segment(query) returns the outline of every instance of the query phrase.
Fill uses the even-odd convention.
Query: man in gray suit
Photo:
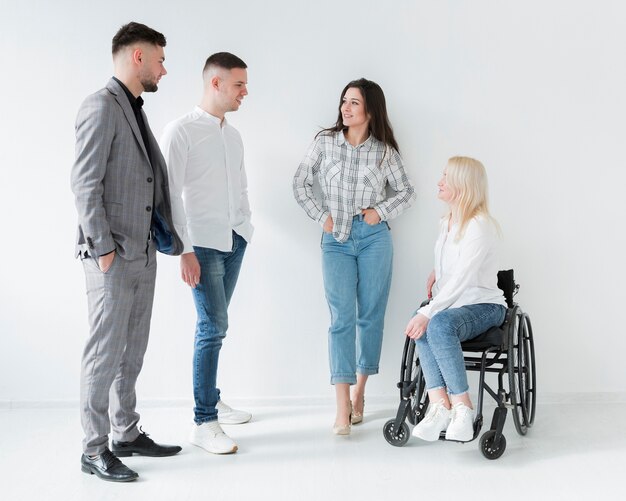
[[[72,170],[71,181],[78,213],[76,256],[81,258],[86,277],[90,330],[83,354],[81,370],[81,419],[85,435],[81,460],[82,471],[110,481],[132,481],[139,475],[124,465],[117,457],[137,454],[151,456],[169,456],[181,451],[180,446],[158,445],[138,428],[139,415],[136,411],[135,383],[141,369],[148,339],[156,273],[156,250],[175,256],[182,252],[183,245],[173,226],[165,162],[141,108],[143,92],[156,92],[161,77],[165,75],[164,56],[165,36],[146,26],[132,22],[119,29],[112,42],[114,76],[103,89],[86,98],[78,113],[76,123],[76,159]],[[112,451],[108,447],[108,434],[112,430]]]

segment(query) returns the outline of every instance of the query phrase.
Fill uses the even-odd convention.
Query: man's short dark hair
[[[203,69],[203,74],[210,66],[216,66],[225,69],[230,70],[236,68],[246,69],[247,67],[246,63],[243,60],[229,52],[219,52],[212,55],[207,59]]]
[[[166,46],[166,39],[164,35],[143,24],[134,22],[130,22],[120,28],[113,38],[112,41],[112,54],[114,55],[121,49],[132,44],[139,42],[144,42],[164,47]]]

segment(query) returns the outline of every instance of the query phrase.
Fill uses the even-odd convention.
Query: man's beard
[[[145,79],[146,80],[141,80],[141,83],[144,89],[144,92],[155,92],[158,90],[158,86],[156,82],[153,82],[149,80]]]
[[[158,89],[157,78],[147,72],[139,75],[140,78],[140,82],[144,88],[144,92],[156,92]]]

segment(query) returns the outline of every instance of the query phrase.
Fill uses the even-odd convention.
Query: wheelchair
[[[507,304],[505,320],[501,326],[492,328],[477,337],[461,343],[467,371],[479,372],[478,395],[472,442],[479,436],[483,423],[483,398],[486,391],[497,403],[492,419],[490,429],[483,434],[479,441],[479,449],[485,458],[495,460],[502,456],[506,448],[506,441],[503,431],[508,409],[512,412],[515,428],[520,435],[525,435],[534,422],[536,403],[536,377],[533,332],[529,316],[512,300],[520,286],[514,282],[513,270],[498,271],[498,287],[503,291]],[[414,340],[406,337],[402,358],[400,381],[397,385],[400,391],[400,402],[396,416],[385,423],[383,433],[388,443],[394,446],[404,446],[411,435],[406,421],[415,426],[424,418],[429,400]],[[486,373],[497,373],[498,388],[494,391],[485,380]],[[445,431],[438,439],[445,440]]]

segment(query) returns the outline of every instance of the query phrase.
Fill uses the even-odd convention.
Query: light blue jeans
[[[355,216],[349,238],[344,244],[336,241],[330,232],[322,235],[322,261],[325,292],[330,311],[331,321],[328,340],[331,377],[331,384],[343,383],[356,384],[356,372],[366,375],[378,373],[383,334],[384,318],[391,281],[393,249],[389,227],[385,221],[375,225],[369,225],[359,216]]]
[[[227,310],[237,281],[247,244],[244,238],[233,232],[233,247],[231,251],[225,252],[213,249],[194,246],[194,251],[201,267],[200,283],[192,290],[198,316],[195,335],[193,359],[193,387],[195,404],[194,413],[194,422],[200,424],[218,419],[215,406],[220,397],[220,391],[217,387],[217,373],[220,350],[228,328],[228,317]]]
[[[427,390],[446,388],[449,394],[457,395],[467,392],[469,388],[461,344],[461,342],[475,338],[492,327],[501,325],[505,319],[506,309],[503,305],[484,303],[447,309],[435,314],[428,324],[426,333],[416,341],[419,357],[426,383]]]

